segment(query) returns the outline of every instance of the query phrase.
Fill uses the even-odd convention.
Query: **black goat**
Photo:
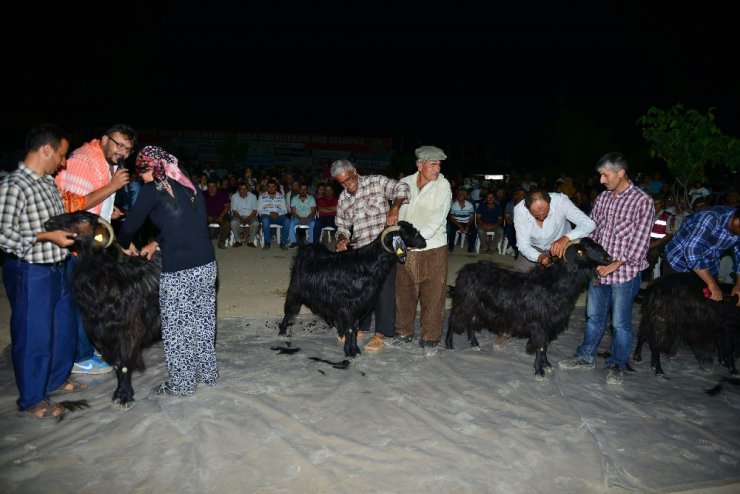
[[[131,375],[134,370],[143,370],[145,365],[141,354],[143,347],[161,338],[159,302],[159,281],[161,269],[161,257],[158,252],[149,261],[145,257],[121,256],[112,255],[104,249],[113,243],[114,235],[110,224],[96,215],[85,211],[80,211],[52,217],[45,224],[46,231],[63,230],[76,233],[75,244],[71,249],[79,257],[72,274],[72,293],[74,301],[80,310],[87,335],[101,353],[103,359],[116,367],[117,385],[112,400],[125,407],[134,401],[134,393],[131,383]]]
[[[727,297],[722,301],[713,301],[705,297],[703,291],[705,284],[694,272],[668,274],[658,278],[647,287],[642,307],[641,318],[637,342],[633,355],[634,362],[640,362],[643,343],[648,342],[651,353],[651,366],[657,375],[664,376],[660,361],[660,353],[669,353],[679,339],[688,343],[702,368],[704,358],[711,358],[714,348],[718,350],[720,363],[726,366],[732,374],[737,374],[735,363],[735,349],[740,332],[740,308],[736,305],[737,297]],[[721,284],[724,293],[730,294],[732,286],[727,284]]]
[[[552,369],[546,354],[548,345],[564,330],[576,300],[588,280],[593,279],[595,266],[609,264],[612,258],[600,245],[588,238],[569,244],[563,257],[547,268],[539,267],[527,273],[514,272],[489,262],[482,261],[464,266],[457,275],[445,343],[447,348],[453,349],[453,333],[461,334],[465,329],[471,346],[480,347],[474,332],[484,328],[498,334],[509,334],[513,337],[528,338],[527,353],[535,353],[534,369],[536,378],[544,378],[545,369]]]
[[[360,323],[375,307],[383,283],[396,262],[405,263],[407,248],[426,248],[426,241],[410,223],[401,220],[397,226],[387,227],[376,240],[363,247],[342,252],[332,252],[321,244],[301,245],[292,263],[290,283],[284,306],[285,315],[280,325],[279,335],[286,335],[288,323],[300,310],[301,305],[305,305],[315,314],[319,315],[330,325],[336,327],[340,338],[344,338],[344,351],[346,356],[353,357],[360,354],[357,342],[357,330]]]

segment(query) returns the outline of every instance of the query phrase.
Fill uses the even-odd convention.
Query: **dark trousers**
[[[61,387],[69,376],[73,363],[77,340],[77,333],[71,296],[66,276],[66,264],[52,267],[32,264],[16,259],[6,259],[3,268],[3,280],[11,310],[11,351],[16,382],[20,395],[17,404],[19,410],[24,410],[48,398],[48,393]]]
[[[360,322],[359,329],[363,331],[368,331],[370,327],[373,316],[375,317],[375,331],[389,338],[395,336],[396,296],[396,264],[394,264],[380,291],[378,300],[373,311],[365,318]]]
[[[465,242],[467,243],[467,251],[472,253],[475,249],[475,244],[478,234],[478,230],[474,224],[471,224],[467,233]],[[458,230],[457,226],[453,224],[448,222],[447,225],[447,231],[448,247],[451,253],[454,249],[455,235]]]

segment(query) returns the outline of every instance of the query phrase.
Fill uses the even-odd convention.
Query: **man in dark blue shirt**
[[[730,249],[734,249],[736,282],[731,294],[740,296],[740,278],[738,274],[740,259],[740,207],[714,206],[694,213],[687,217],[671,240],[665,245],[665,256],[670,267],[668,271],[683,272],[694,271],[706,284],[711,294],[710,299],[717,301],[722,300],[722,293],[716,278],[719,267],[720,259],[724,252]]]

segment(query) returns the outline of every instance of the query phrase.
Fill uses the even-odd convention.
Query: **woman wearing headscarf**
[[[200,382],[213,386],[217,383],[218,373],[215,351],[215,284],[217,272],[213,246],[208,233],[204,198],[202,194],[179,168],[177,158],[156,146],[147,146],[140,151],[134,167],[144,183],[119,235],[119,242],[125,254],[132,255],[144,255],[150,258],[157,247],[162,251],[162,266],[159,299],[164,353],[169,373],[169,380],[156,386],[153,391],[160,394],[184,396],[192,394]],[[141,248],[140,253],[131,241],[148,216],[158,231],[153,242]]]

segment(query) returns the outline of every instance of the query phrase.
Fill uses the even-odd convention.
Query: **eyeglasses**
[[[117,141],[109,135],[107,135],[108,139],[114,143],[118,151],[128,154],[132,153],[133,147],[128,147],[124,145],[124,144]]]
[[[350,174],[345,180],[341,181],[337,180],[339,184],[343,187],[345,187],[354,179],[356,175],[352,174]]]

